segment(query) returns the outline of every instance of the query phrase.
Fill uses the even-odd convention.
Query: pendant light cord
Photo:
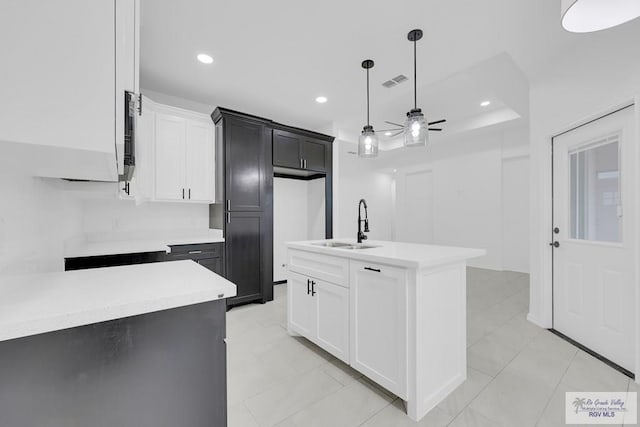
[[[414,109],[417,109],[417,51],[416,46],[417,42],[414,38]]]
[[[370,126],[369,107],[369,68],[367,68],[367,109],[367,126]]]

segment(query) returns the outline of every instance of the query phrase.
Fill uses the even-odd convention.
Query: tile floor
[[[278,426],[330,427],[349,426],[383,427],[424,426],[516,426],[564,426],[564,392],[569,391],[640,391],[633,381],[594,358],[550,333],[528,322],[525,317],[528,309],[528,274],[468,268],[468,380],[418,424],[405,416],[403,402],[333,357],[305,340],[288,336],[286,332],[286,285],[276,285],[274,302],[237,307],[227,313],[229,427]]]

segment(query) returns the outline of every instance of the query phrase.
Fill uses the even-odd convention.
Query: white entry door
[[[629,107],[554,138],[553,143],[553,219],[554,227],[553,328],[629,371],[635,372],[635,266],[636,262],[635,231],[635,175],[639,166],[636,162],[634,107]]]

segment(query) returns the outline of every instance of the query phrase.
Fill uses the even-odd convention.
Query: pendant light
[[[374,65],[374,61],[369,59],[362,61],[362,68],[366,69],[367,79],[367,125],[363,127],[363,131],[358,140],[358,157],[377,157],[379,141],[377,136],[373,128],[370,124],[369,107],[369,71]]]
[[[562,16],[562,25],[564,29],[571,32],[582,33],[598,31],[616,26],[624,23],[640,16],[640,1],[636,0],[561,0]]]
[[[421,109],[417,107],[417,61],[416,42],[422,38],[423,34],[422,30],[418,29],[414,29],[408,33],[408,40],[413,42],[414,48],[414,108],[407,113],[407,118],[404,125],[404,145],[408,147],[418,146],[422,146],[426,147],[429,141],[428,130],[428,125],[427,121],[422,113]]]

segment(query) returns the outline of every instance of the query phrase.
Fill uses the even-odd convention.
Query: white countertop
[[[221,230],[212,230],[192,230],[164,232],[101,233],[88,234],[73,238],[66,242],[64,257],[71,258],[149,252],[163,252],[170,253],[170,245],[211,243],[224,242]]]
[[[349,249],[328,247],[316,245],[313,243],[324,242],[328,240],[316,240],[310,241],[286,242],[288,248],[296,249],[353,259],[411,268],[420,268],[431,267],[460,261],[485,255],[487,250],[468,248],[410,243],[385,241],[373,241],[365,240],[362,245],[377,247],[364,249]],[[345,242],[356,244],[354,239],[333,239],[334,242]]]
[[[19,276],[0,277],[0,341],[48,332],[152,312],[232,297],[236,295],[236,286],[231,282],[190,260],[62,272]]]

